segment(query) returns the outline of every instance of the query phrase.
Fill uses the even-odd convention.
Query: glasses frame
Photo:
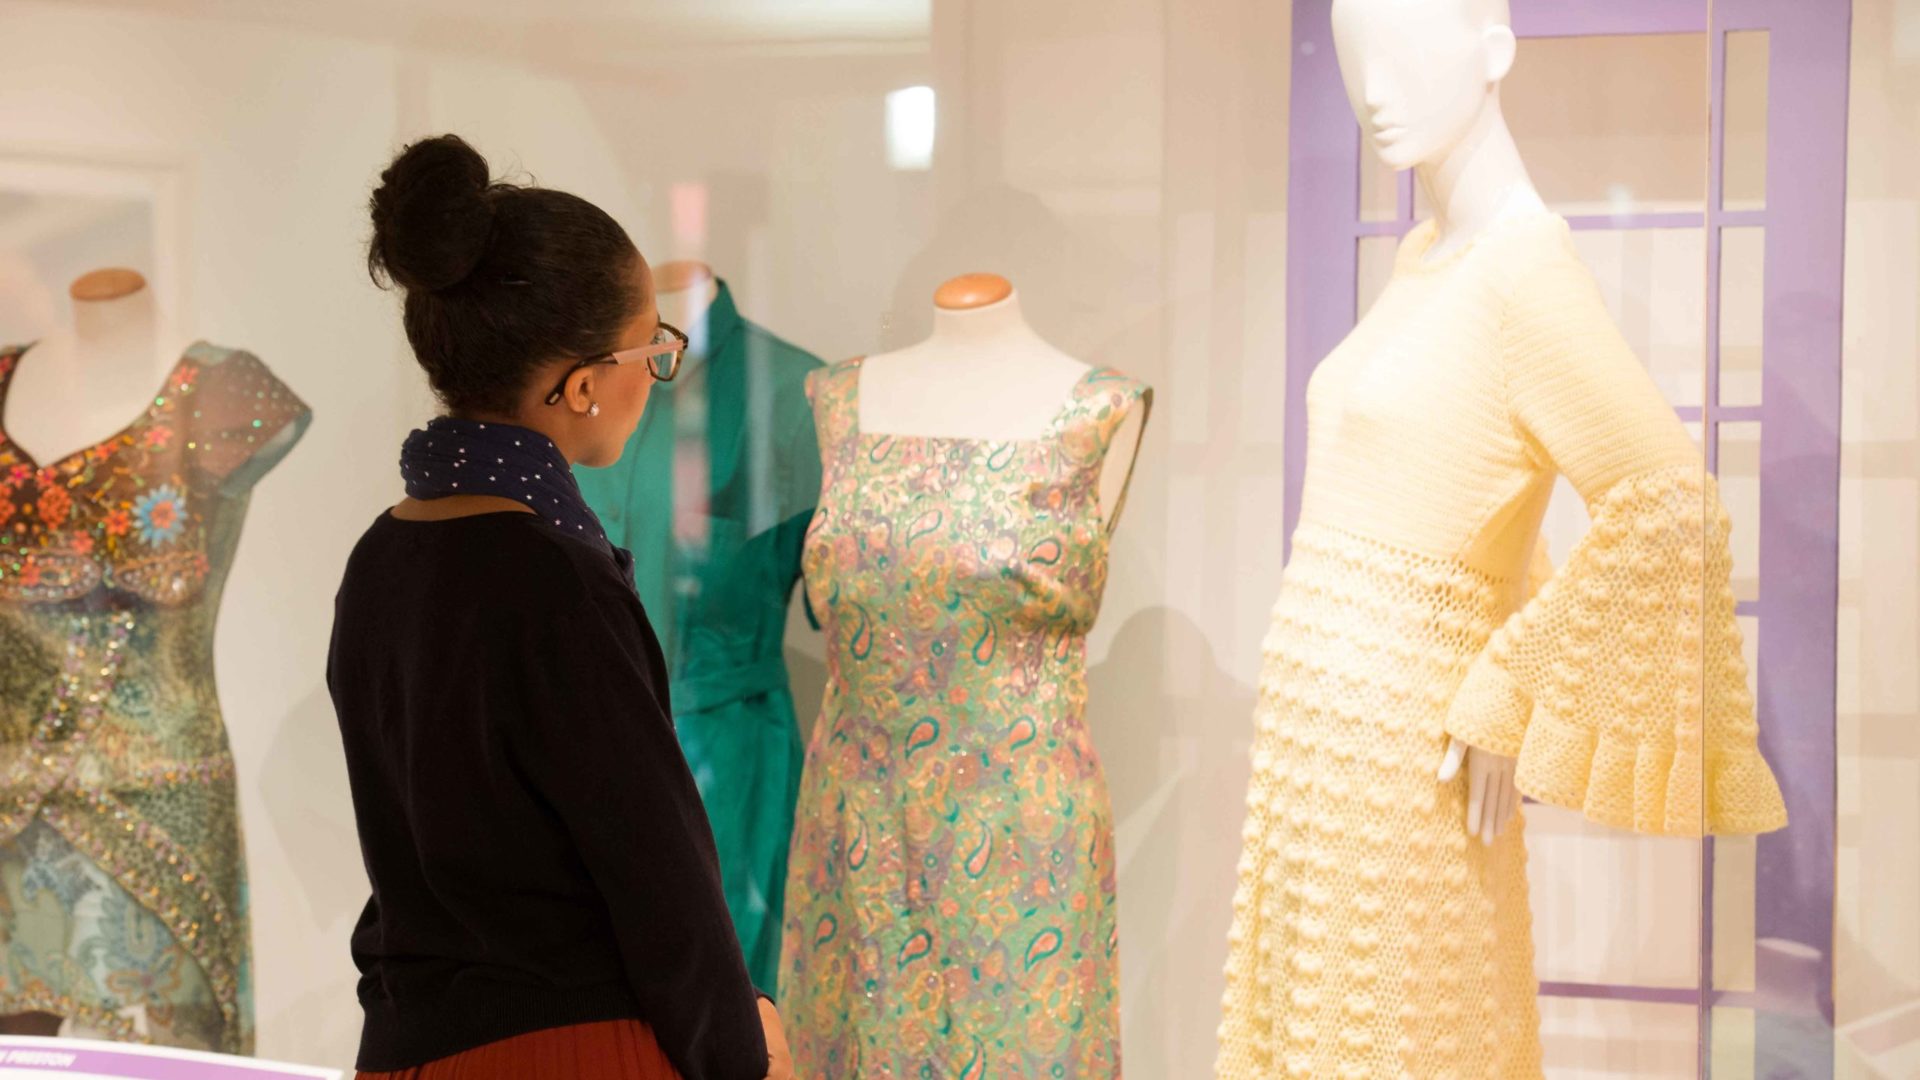
[[[588,367],[600,364],[622,365],[645,361],[650,377],[659,382],[671,382],[677,375],[685,354],[691,343],[687,334],[671,324],[662,321],[657,324],[656,336],[662,329],[671,335],[672,340],[597,355],[579,360],[564,373],[544,401],[549,406],[559,403],[564,395],[565,385],[572,375]],[[663,373],[659,358],[668,356]]]

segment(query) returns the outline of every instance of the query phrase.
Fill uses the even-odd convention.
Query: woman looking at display
[[[400,459],[407,497],[375,521],[353,551],[339,594],[329,668],[372,896],[351,938],[366,1018],[357,1061],[363,1077],[750,1080],[791,1076],[777,1013],[750,985],[723,899],[710,830],[674,736],[660,651],[634,590],[626,554],[611,547],[574,485],[570,465],[612,465],[640,420],[653,381],[673,378],[686,338],[658,320],[649,268],[621,227],[601,209],[565,192],[491,181],[484,158],[449,134],[410,145],[383,174],[372,201],[371,273],[404,289],[407,338],[448,414],[409,436]]]

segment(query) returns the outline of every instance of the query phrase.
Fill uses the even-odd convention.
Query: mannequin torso
[[[922,438],[1022,441],[1041,437],[1090,368],[1045,342],[1023,319],[1017,295],[1007,288],[1002,298],[973,306],[937,306],[933,336],[907,348],[867,358],[860,372],[859,425],[863,432]],[[1101,473],[1100,490],[1102,510],[1110,519],[1126,486],[1143,429],[1145,410],[1136,408],[1116,430]],[[946,300],[947,304],[967,304],[965,296]]]
[[[150,289],[138,282],[133,291],[103,299],[85,299],[82,287],[94,274],[76,282],[72,325],[40,339],[23,357],[8,392],[3,423],[10,439],[39,463],[50,463],[112,437],[142,414],[180,355],[163,346],[164,335]]]
[[[1421,258],[1425,265],[1444,263],[1502,220],[1547,211],[1529,176],[1500,108],[1500,84],[1511,69],[1517,45],[1505,0],[1457,0],[1413,5],[1396,0],[1337,0],[1331,13],[1335,42],[1352,109],[1382,162],[1397,170],[1413,168],[1433,210],[1434,239]],[[1469,775],[1468,829],[1490,844],[1519,804],[1511,781],[1516,760],[1452,739],[1439,775],[1449,781],[1465,767]]]

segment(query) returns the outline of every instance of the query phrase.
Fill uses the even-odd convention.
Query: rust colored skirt
[[[647,1025],[633,1019],[567,1026],[534,1032],[494,1042],[408,1069],[384,1072],[358,1072],[358,1080],[681,1080]]]

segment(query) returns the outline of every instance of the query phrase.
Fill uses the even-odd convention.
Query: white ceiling
[[[656,52],[676,46],[889,46],[924,40],[928,33],[931,0],[68,0],[97,6],[291,26],[357,37],[460,48],[474,42],[496,47],[503,37],[552,41],[555,36],[574,39],[570,51],[604,54],[610,43],[625,51]]]

